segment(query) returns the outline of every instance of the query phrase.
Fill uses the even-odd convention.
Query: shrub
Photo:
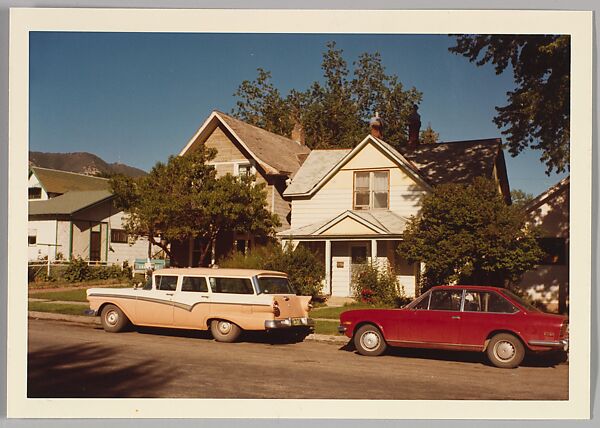
[[[407,299],[404,295],[403,289],[399,284],[395,273],[389,269],[382,269],[375,263],[370,263],[360,267],[353,272],[352,283],[353,296],[359,301],[365,303],[388,306],[401,306],[405,304]]]
[[[74,258],[69,264],[62,277],[67,281],[72,282],[82,282],[90,279],[91,275],[91,269],[87,262],[80,258]]]
[[[316,257],[312,252],[303,246],[299,246],[294,250],[289,246],[284,250],[278,245],[269,245],[256,247],[244,254],[239,252],[234,252],[224,259],[218,264],[222,267],[235,268],[268,269],[284,272],[288,274],[289,281],[296,292],[300,295],[309,295],[316,298],[321,292],[325,271],[323,262]]]

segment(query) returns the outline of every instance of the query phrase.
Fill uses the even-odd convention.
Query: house
[[[28,186],[29,213],[28,232],[28,257],[30,261],[45,259],[52,261],[69,260],[79,258],[100,264],[122,264],[126,259],[132,267],[136,258],[147,257],[148,241],[140,238],[135,243],[129,238],[123,227],[125,213],[115,208],[113,196],[107,179],[51,169],[36,167],[31,167]]]
[[[532,300],[544,306],[549,311],[564,313],[568,313],[569,277],[569,211],[570,177],[566,177],[558,183],[529,202],[524,208],[527,214],[530,224],[538,227],[541,234],[538,243],[545,253],[543,261],[532,270],[525,273],[519,284],[520,288],[528,294]]]
[[[503,153],[500,139],[461,141],[433,144],[418,144],[420,121],[417,114],[412,116],[409,126],[409,145],[400,151],[384,141],[381,130],[382,124],[378,117],[371,120],[371,133],[352,149],[332,150],[312,150],[282,196],[291,199],[291,229],[277,233],[279,238],[294,245],[304,245],[323,258],[326,269],[323,293],[343,297],[351,296],[351,280],[353,271],[367,260],[393,268],[407,296],[416,295],[420,265],[409,263],[396,251],[409,217],[418,213],[422,197],[432,190],[433,186],[444,183],[467,183],[479,176],[497,180],[499,193],[510,203],[510,192]]]
[[[236,176],[243,175],[255,175],[257,183],[264,183],[266,187],[266,203],[269,210],[278,216],[281,223],[278,232],[290,228],[290,203],[283,195],[290,179],[292,179],[310,152],[309,148],[299,142],[270,132],[249,124],[218,111],[213,111],[189,141],[180,153],[182,156],[193,151],[201,145],[216,149],[218,154],[209,164],[214,165],[218,176],[229,174]],[[221,234],[218,239],[213,260],[228,253],[233,249],[243,251],[255,245],[255,237],[243,234],[234,234],[230,232]],[[187,266],[195,266],[199,265],[200,243],[197,238],[190,238],[188,242],[172,243],[171,250],[177,260],[187,260]]]

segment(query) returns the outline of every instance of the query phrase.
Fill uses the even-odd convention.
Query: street
[[[363,399],[568,400],[568,363],[553,366],[539,358],[528,358],[521,367],[511,370],[494,368],[487,364],[482,354],[417,350],[394,350],[381,357],[361,357],[349,346],[311,341],[294,344],[272,344],[261,335],[253,335],[238,344],[216,343],[207,333],[151,329],[141,329],[115,334],[106,333],[101,328],[55,321],[29,319],[28,397],[67,397],[264,398]]]

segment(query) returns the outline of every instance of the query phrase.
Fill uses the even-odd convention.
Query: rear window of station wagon
[[[211,289],[213,293],[221,293],[244,294],[254,294],[254,289],[253,289],[251,280],[248,278],[233,278],[215,277],[211,277],[209,280]]]

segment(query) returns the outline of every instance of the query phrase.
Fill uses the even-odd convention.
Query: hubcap
[[[370,331],[364,333],[361,337],[361,343],[365,349],[372,350],[372,349],[376,349],[379,345],[380,340],[378,335],[374,332]]]
[[[514,346],[511,342],[507,341],[501,341],[496,344],[494,350],[496,356],[500,359],[506,361],[510,360],[514,357],[516,350]]]
[[[225,334],[229,333],[231,329],[231,325],[230,323],[225,321],[221,321],[218,325],[218,329],[221,334]]]
[[[118,320],[119,317],[117,312],[115,311],[109,311],[106,317],[106,322],[111,325],[113,326],[117,324]]]

